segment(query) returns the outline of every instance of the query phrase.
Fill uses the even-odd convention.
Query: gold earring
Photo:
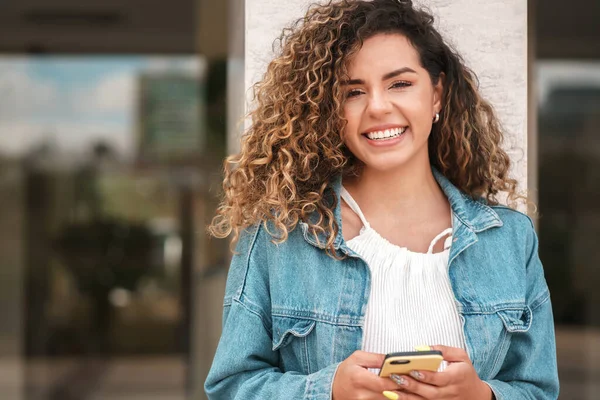
[[[438,122],[440,120],[440,116],[439,113],[436,113],[434,118],[433,121],[434,124]]]

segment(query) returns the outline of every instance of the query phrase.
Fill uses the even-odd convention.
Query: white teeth
[[[403,127],[405,128],[398,128],[388,129],[384,131],[376,131],[368,133],[367,136],[369,139],[374,140],[390,139],[391,138],[396,137],[402,134],[406,131],[407,127]]]

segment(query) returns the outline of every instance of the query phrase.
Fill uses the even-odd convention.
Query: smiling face
[[[348,71],[349,81],[344,83],[346,96],[343,111],[347,124],[343,134],[343,140],[350,151],[365,164],[365,168],[381,171],[387,171],[405,166],[414,161],[429,166],[427,143],[435,114],[441,111],[442,79],[434,86],[428,72],[421,66],[418,52],[402,34],[378,34],[366,40],[361,48],[348,62]]]

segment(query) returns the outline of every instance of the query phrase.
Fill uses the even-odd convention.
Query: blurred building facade
[[[0,245],[1,257],[0,399],[172,399],[201,398],[202,377],[210,362],[208,354],[218,338],[200,332],[210,314],[198,300],[205,277],[225,268],[229,256],[227,242],[209,242],[204,230],[214,211],[225,144],[229,8],[227,2],[184,0],[167,3],[156,1],[127,1],[81,2],[66,0],[47,2],[30,0],[22,2],[5,2],[0,5],[0,171]]]
[[[228,242],[208,239],[205,230],[217,204],[223,156],[237,148],[247,89],[267,57],[272,40],[260,35],[288,19],[301,15],[307,3],[258,0],[207,0],[78,2],[74,0],[27,1],[0,3],[0,255],[0,398],[17,400],[122,399],[176,400],[205,398],[201,388],[220,334],[221,303],[229,255]],[[514,158],[538,199],[540,251],[553,297],[563,392],[560,399],[596,399],[600,390],[600,297],[596,288],[600,255],[596,243],[600,237],[599,180],[600,144],[600,34],[596,22],[600,17],[600,3],[594,0],[528,1],[529,65],[529,123],[527,160]],[[434,0],[421,2],[447,13],[455,32],[465,29],[456,10]],[[516,3],[510,29],[524,29],[524,6]],[[524,101],[523,87],[507,94]],[[520,117],[509,128],[524,131]],[[285,13],[279,12],[283,2],[289,6]],[[518,46],[518,39],[502,43]],[[481,11],[492,3],[480,2]],[[253,39],[249,50],[243,43]]]

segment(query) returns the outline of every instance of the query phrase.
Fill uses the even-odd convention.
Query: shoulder
[[[245,228],[241,231],[234,249],[230,266],[229,275],[229,280],[236,286],[241,286],[251,266],[258,264],[261,266],[260,259],[265,257],[272,242],[272,236],[268,233],[271,229],[268,225],[265,229],[264,222],[260,222]]]
[[[502,205],[495,205],[490,206],[498,215],[503,224],[499,231],[505,243],[509,243],[524,251],[527,257],[530,257],[533,252],[537,252],[538,240],[536,231],[532,219],[526,214],[518,210]]]
[[[236,244],[230,264],[225,291],[224,307],[230,306],[234,303],[240,304],[248,311],[260,317],[267,327],[270,319],[269,298],[269,292],[268,288],[269,276],[267,256],[269,242],[265,228],[262,223],[257,223],[242,230]]]
[[[229,305],[233,298],[239,298],[241,295],[250,263],[251,257],[255,247],[259,233],[261,229],[260,225],[256,224],[246,228],[241,231],[234,249],[228,273],[225,296],[225,305]]]
[[[301,247],[309,246],[303,239],[301,230],[298,226],[288,233],[287,240],[281,243],[276,243],[277,230],[272,222],[260,222],[245,229],[241,232],[231,259],[226,290],[226,302],[235,299],[259,297],[268,289],[269,282],[275,272],[280,274],[302,251]]]
[[[512,256],[520,261],[517,265],[523,266],[519,270],[524,271],[524,278],[529,306],[534,309],[549,299],[549,290],[544,275],[544,269],[539,256],[539,243],[537,235],[532,219],[525,214],[516,210],[503,206],[493,206],[494,210],[498,213],[503,222],[504,233],[501,235],[505,239],[505,243],[510,243],[508,249],[512,252]]]
[[[318,268],[327,262],[333,262],[325,259],[326,255],[324,251],[313,246],[305,241],[302,230],[299,226],[289,232],[286,240],[280,243],[275,241],[271,233],[276,233],[273,224],[261,222],[244,230],[239,239],[230,266],[227,281],[224,307],[234,303],[238,303],[251,312],[259,316],[269,327],[273,306],[295,307],[294,299],[302,298],[306,293],[292,295],[293,290],[304,290],[313,283],[320,287],[327,278],[329,270],[325,268]],[[289,286],[294,281],[296,285]]]
[[[496,212],[505,227],[512,230],[512,229],[528,231],[535,228],[531,217],[524,213],[520,211],[510,207],[503,205],[490,205],[489,207]]]

